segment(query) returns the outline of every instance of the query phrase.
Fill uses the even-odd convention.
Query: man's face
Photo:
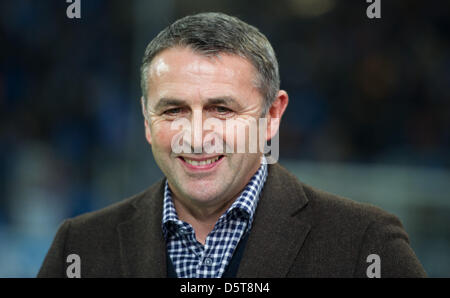
[[[234,120],[244,123],[259,119],[262,112],[263,98],[255,85],[255,69],[247,60],[235,55],[221,54],[217,57],[206,57],[184,47],[166,49],[154,58],[148,70],[148,101],[144,111],[147,117],[146,124],[146,138],[151,145],[154,157],[158,165],[167,178],[171,189],[177,199],[196,204],[216,204],[230,200],[239,194],[260,165],[261,153],[248,153],[248,145],[245,153],[229,153],[225,150],[219,153],[206,153],[204,143],[206,135],[211,134],[220,139],[225,146],[236,148],[236,132],[224,129],[228,120]],[[191,131],[187,143],[194,151],[190,153],[175,153],[173,149],[173,141],[182,128],[174,129],[172,124],[181,119],[189,120]],[[204,125],[208,118],[223,123],[223,129]],[[234,140],[234,145],[230,145],[230,140]],[[212,158],[214,162],[208,164]]]

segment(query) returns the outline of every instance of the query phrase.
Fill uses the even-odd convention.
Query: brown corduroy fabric
[[[369,254],[379,254],[381,263],[381,277],[425,277],[426,273],[410,246],[408,237],[399,220],[394,216],[376,207],[356,202],[327,193],[304,184],[280,165],[269,165],[268,177],[257,208],[252,228],[239,268],[237,277],[366,277],[366,271],[370,263],[365,260]],[[67,255],[79,254],[81,262],[81,277],[166,277],[166,249],[161,227],[163,202],[164,180],[162,179],[145,191],[130,198],[101,210],[89,213],[64,221],[57,233],[39,272],[37,277],[66,277]]]

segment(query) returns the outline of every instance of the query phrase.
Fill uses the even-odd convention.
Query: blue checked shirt
[[[196,240],[194,231],[191,225],[179,219],[173,203],[170,189],[166,179],[164,197],[164,203],[162,225],[164,236],[166,240],[167,252],[174,266],[174,270],[179,278],[220,278],[225,271],[242,236],[250,230],[254,214],[259,198],[263,186],[267,177],[267,165],[264,157],[260,167],[240,195],[230,207],[219,219],[212,230],[207,237],[204,246]]]

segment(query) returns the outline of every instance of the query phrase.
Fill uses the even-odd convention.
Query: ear
[[[272,104],[267,114],[267,122],[268,120],[266,140],[272,139],[276,134],[279,128],[282,115],[283,115],[286,108],[289,100],[287,92],[283,90],[279,90],[276,99]]]
[[[152,142],[150,125],[148,121],[148,115],[144,100],[144,99],[142,96],[141,99],[142,112],[145,120],[144,119],[145,129],[145,136],[147,141],[151,146]]]

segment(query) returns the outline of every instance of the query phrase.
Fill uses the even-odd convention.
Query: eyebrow
[[[156,105],[154,109],[157,110],[155,111],[161,110],[169,106],[180,106],[185,105],[186,102],[183,100],[176,99],[170,98],[161,98]]]
[[[220,96],[222,97],[208,98],[206,104],[209,105],[217,105],[219,104],[229,106],[234,106],[239,109],[243,107],[232,97],[228,96]],[[188,103],[184,100],[173,98],[161,98],[156,105],[154,109],[157,111],[161,110],[169,106],[184,106]]]

